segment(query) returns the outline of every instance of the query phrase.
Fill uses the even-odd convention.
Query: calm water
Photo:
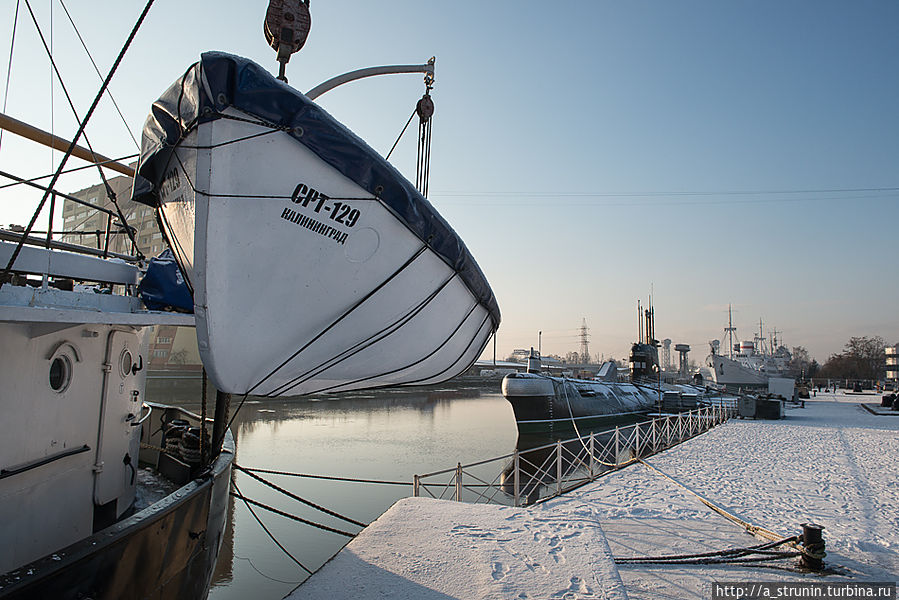
[[[232,427],[237,449],[236,462],[242,466],[312,474],[410,482],[401,487],[270,476],[265,477],[296,494],[366,524],[375,519],[399,498],[410,496],[412,476],[513,452],[518,436],[511,407],[499,393],[499,381],[469,383],[458,381],[436,387],[341,394],[318,398],[246,401]],[[212,600],[253,597],[266,600],[281,598],[307,577],[305,572],[280,551],[262,530],[242,501],[231,498],[225,538],[210,593]],[[347,543],[348,538],[310,527],[254,507],[256,513],[277,538],[302,563],[314,571]],[[353,533],[360,528],[320,513],[263,486],[245,474],[237,472],[236,483],[245,496],[293,514]],[[199,413],[199,381],[153,381],[148,386],[149,400],[178,404]]]

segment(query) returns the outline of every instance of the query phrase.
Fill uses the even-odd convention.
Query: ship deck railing
[[[737,398],[721,398],[704,407],[674,414],[661,414],[649,420],[598,432],[591,432],[565,440],[560,439],[542,446],[514,451],[508,454],[446,469],[413,477],[413,496],[476,503],[498,504],[517,507],[535,504],[571,491],[614,471],[669,448],[707,431],[737,415]]]

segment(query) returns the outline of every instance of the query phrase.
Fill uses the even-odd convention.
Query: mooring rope
[[[229,492],[230,495],[238,497],[244,500],[247,508],[257,522],[267,534],[272,541],[290,558],[311,576],[313,572],[301,562],[280,543],[261,520],[252,508],[250,500],[246,498],[241,494],[236,482],[232,481],[232,484],[237,491],[237,493]]]
[[[778,546],[798,541],[798,535],[767,543],[743,548],[735,548],[718,551],[692,554],[688,554],[642,557],[614,557],[615,564],[716,564],[728,562],[751,562],[767,560],[778,560],[800,556],[802,552],[778,551],[769,550]],[[763,555],[759,557],[748,557],[754,554]]]
[[[563,381],[562,386],[571,421],[580,442],[589,457],[595,462],[603,466],[617,468],[626,466],[638,460],[635,456],[624,463],[617,463],[618,457],[616,456],[616,463],[610,463],[597,459],[585,444],[577,426],[570,403],[568,396],[568,392],[565,378],[563,376]],[[616,426],[616,435],[618,435],[618,429]],[[639,423],[634,426],[639,428]]]
[[[242,495],[236,485],[232,483],[237,491],[228,493],[233,496],[242,500],[246,503],[253,505],[273,513],[284,517],[322,530],[352,538],[356,536],[356,534],[351,533],[308,520],[286,512],[252,499],[246,497]]]
[[[346,482],[406,486],[411,485],[411,481],[402,481],[380,480],[340,477],[310,474],[264,469],[240,467],[245,472],[260,473],[305,478]]]
[[[357,526],[365,528],[366,524],[331,510],[301,497],[275,484],[235,463],[234,462],[233,467],[238,470],[246,474],[250,477],[271,488],[291,498],[319,511]]]
[[[699,499],[704,504],[720,515],[742,527],[752,534],[772,541],[782,540],[782,536],[765,528],[752,524],[736,516],[724,509],[718,506],[709,500],[643,459],[638,458],[637,461],[671,481]]]

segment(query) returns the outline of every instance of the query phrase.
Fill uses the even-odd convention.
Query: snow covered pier
[[[460,599],[661,599],[710,598],[712,582],[896,582],[899,571],[899,479],[895,462],[899,452],[899,419],[871,414],[859,405],[872,399],[856,395],[820,394],[779,421],[733,420],[649,459],[655,470],[637,463],[565,495],[528,508],[476,505],[420,498],[404,499],[393,506],[289,597],[349,599],[386,598],[435,600]],[[801,572],[796,559],[757,563],[693,564],[614,564],[614,558],[703,553],[755,545],[763,542],[711,510],[683,486],[748,522],[787,536],[798,534],[803,522],[823,524],[827,551],[824,573]]]

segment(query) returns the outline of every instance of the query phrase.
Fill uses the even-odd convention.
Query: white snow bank
[[[399,501],[289,596],[291,600],[327,598],[331,600],[385,598],[396,600],[495,600],[563,598],[623,600],[627,598],[602,532],[596,521],[573,519],[563,511],[557,513],[491,505],[477,505],[421,498],[410,498]]]

